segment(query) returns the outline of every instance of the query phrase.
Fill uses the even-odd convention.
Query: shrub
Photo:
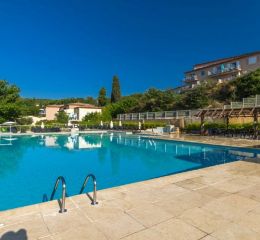
[[[31,125],[33,122],[33,120],[30,116],[29,118],[23,117],[24,118],[19,118],[16,120],[17,124],[22,125]]]

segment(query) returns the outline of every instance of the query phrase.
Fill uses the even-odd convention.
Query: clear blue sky
[[[161,89],[170,88],[180,85],[183,78],[183,72],[190,69],[193,64],[214,59],[253,51],[260,50],[260,22],[259,18],[260,0],[221,0],[215,1],[199,0],[76,0],[0,0],[0,79],[5,79],[21,88],[22,96],[31,97],[51,98],[96,96],[99,89],[104,85],[110,93],[112,76],[116,74],[120,77],[122,91],[124,95],[136,92],[141,92],[150,87],[156,87]]]

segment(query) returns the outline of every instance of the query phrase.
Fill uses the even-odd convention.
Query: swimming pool
[[[66,135],[26,136],[21,136],[11,140],[2,136],[0,140],[0,210],[3,210],[38,203],[44,201],[50,197],[54,184],[58,176],[63,175],[67,182],[67,190],[69,196],[78,194],[85,178],[87,174],[92,173],[97,177],[98,189],[102,189],[149,179],[175,173],[186,171],[243,159],[250,157],[255,157],[259,150],[253,149],[246,149],[199,144],[184,142],[158,140],[118,134],[90,134],[73,137]]]

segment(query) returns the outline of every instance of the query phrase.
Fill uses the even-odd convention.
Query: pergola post
[[[203,111],[200,117],[201,118],[200,129],[200,134],[203,135],[204,133],[205,118],[205,115]]]
[[[229,115],[226,115],[226,130],[230,129],[229,128]]]
[[[258,109],[255,109],[253,113],[254,123],[254,139],[257,139],[258,137]]]

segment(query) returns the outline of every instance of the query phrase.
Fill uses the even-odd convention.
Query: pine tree
[[[121,96],[121,91],[120,86],[119,79],[116,75],[115,77],[114,75],[112,85],[111,99],[111,103],[114,103],[120,100]]]
[[[98,101],[98,105],[101,106],[105,106],[107,102],[106,93],[106,89],[103,87],[102,87],[99,92]]]

